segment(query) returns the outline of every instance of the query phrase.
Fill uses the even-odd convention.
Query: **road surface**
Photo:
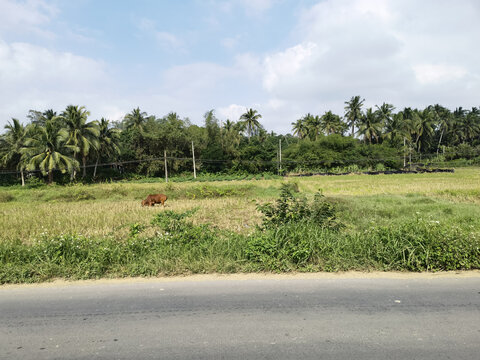
[[[225,278],[196,281],[148,281],[66,284],[43,286],[0,287],[0,359],[277,359],[480,359],[480,275],[471,277],[423,278],[400,279],[392,278],[267,278],[238,280]]]

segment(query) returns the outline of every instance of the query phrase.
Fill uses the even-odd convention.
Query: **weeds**
[[[0,228],[0,283],[35,282],[56,278],[79,279],[104,277],[151,276],[193,273],[271,271],[338,271],[343,270],[427,271],[480,269],[480,211],[478,207],[478,169],[463,169],[453,174],[424,174],[383,177],[350,176],[305,178],[281,187],[277,181],[190,184],[186,183],[164,184],[118,184],[58,186],[32,188],[13,186],[0,192]],[[166,209],[142,208],[139,201],[145,194],[165,192],[170,200]],[[320,186],[328,196],[314,194]],[[258,206],[259,198],[271,203]]]
[[[302,222],[317,226],[328,228],[333,230],[337,230],[343,225],[337,220],[335,206],[327,200],[321,192],[317,192],[312,203],[309,203],[304,196],[298,196],[294,195],[295,186],[288,184],[282,184],[280,196],[274,204],[269,203],[257,206],[257,209],[264,214],[263,228],[274,228],[287,223],[295,223]]]

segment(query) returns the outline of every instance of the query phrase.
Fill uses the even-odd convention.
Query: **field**
[[[288,236],[299,237],[299,241],[331,238],[337,247],[344,240],[351,244],[354,238],[363,241],[362,233],[376,245],[381,231],[391,232],[403,242],[403,234],[413,228],[414,238],[417,230],[422,228],[433,238],[442,234],[462,243],[462,252],[467,243],[473,253],[466,263],[459,262],[454,268],[477,268],[480,252],[478,245],[480,229],[480,168],[459,168],[453,173],[388,175],[363,175],[325,176],[263,180],[169,183],[161,181],[146,183],[110,183],[90,185],[56,186],[41,186],[37,188],[5,187],[0,189],[0,258],[5,268],[15,269],[21,259],[5,253],[37,246],[41,243],[65,238],[81,241],[107,242],[111,244],[125,244],[134,240],[158,239],[166,232],[151,222],[158,214],[169,213],[179,214],[196,209],[188,219],[188,229],[210,234],[216,245],[202,252],[201,259],[191,257],[196,253],[187,255],[183,249],[177,259],[157,257],[154,264],[148,263],[144,270],[131,271],[129,264],[115,264],[93,274],[75,265],[79,272],[58,273],[58,267],[65,265],[65,255],[62,263],[49,272],[37,274],[30,268],[13,277],[0,270],[0,282],[34,281],[45,280],[56,276],[76,278],[114,276],[171,274],[199,272],[272,271],[330,271],[350,269],[367,270],[422,270],[422,267],[399,266],[370,260],[366,262],[357,261],[326,265],[331,259],[321,258],[315,246],[308,244],[309,254],[300,261],[275,253],[276,261],[264,258],[274,256],[267,251],[257,255],[258,243],[252,244],[252,238],[261,239],[272,231],[278,231],[272,237],[278,239],[281,231],[295,231]],[[326,201],[334,206],[336,220],[343,225],[340,231],[325,233],[324,229],[316,234],[308,234],[308,224],[298,228],[259,229],[263,216],[256,205],[275,201],[279,196],[282,183],[289,183],[297,196],[303,196],[313,202],[315,192],[321,191]],[[165,207],[141,207],[140,202],[147,194],[160,192],[170,196]],[[224,256],[234,258],[224,259],[214,251],[225,252],[226,248],[234,252]],[[351,253],[353,260],[359,256]],[[449,269],[441,266],[437,270]],[[376,233],[377,240],[371,238]]]

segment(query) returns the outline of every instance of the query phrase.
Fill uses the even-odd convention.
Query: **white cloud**
[[[247,107],[245,106],[235,104],[231,104],[225,107],[221,107],[217,109],[217,117],[218,117],[223,120],[224,119],[228,119],[232,121],[238,121],[241,115],[245,113],[247,111]]]
[[[468,0],[453,3],[446,1],[433,1],[355,0],[349,1],[325,0],[304,11],[299,18],[298,25],[291,36],[298,41],[296,45],[267,55],[264,60],[263,85],[271,100],[264,102],[264,111],[282,121],[286,131],[292,119],[288,120],[271,104],[281,104],[280,108],[290,115],[311,112],[322,113],[329,108],[342,115],[344,102],[355,94],[366,98],[366,106],[390,102],[400,108],[406,106],[422,107],[434,103],[441,103],[447,106],[478,106],[477,95],[480,91],[480,53],[477,49],[477,36],[480,32],[480,25],[476,19],[479,13],[478,5]]]
[[[137,25],[139,29],[147,34],[152,36],[156,40],[159,45],[165,48],[172,49],[183,49],[183,43],[180,38],[169,32],[165,31],[161,31],[157,29],[155,22],[151,20],[146,18],[142,18]]]
[[[209,4],[224,13],[231,13],[238,8],[242,8],[246,15],[252,17],[258,17],[262,15],[267,11],[272,8],[277,0],[210,0]],[[200,0],[204,2],[206,0]]]
[[[247,14],[247,15],[254,16],[259,16],[263,14],[264,12],[268,10],[273,6],[274,2],[273,0],[238,0],[239,4],[244,7]]]
[[[285,81],[304,81],[303,76],[305,72],[304,70],[311,66],[312,62],[318,55],[319,46],[311,41],[306,43],[297,45],[280,52],[267,56],[264,61],[264,66],[265,70],[263,80],[264,87],[269,91],[273,91]]]
[[[0,0],[0,35],[13,33],[18,34],[33,33],[45,37],[54,37],[54,34],[44,29],[43,26],[51,21],[58,12],[58,9],[53,5],[42,0],[30,0],[21,2],[10,0]]]
[[[436,84],[448,82],[462,79],[467,74],[467,70],[460,66],[451,65],[433,64],[420,64],[418,65],[414,65],[413,68],[417,79],[420,84]]]
[[[65,52],[56,52],[37,46],[25,43],[15,43],[9,44],[0,40],[0,97],[2,101],[0,108],[0,119],[5,121],[12,117],[24,118],[29,109],[44,110],[48,108],[62,109],[69,104],[76,104],[99,107],[108,100],[110,87],[112,82],[108,75],[102,62]]]

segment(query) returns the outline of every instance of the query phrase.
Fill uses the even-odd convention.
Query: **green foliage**
[[[186,211],[182,213],[178,213],[170,210],[166,210],[161,212],[156,215],[152,221],[152,225],[157,225],[161,227],[164,231],[171,232],[175,232],[179,231],[184,230],[192,224],[187,223],[184,219],[191,216],[198,211],[198,207]]]
[[[293,191],[299,189],[296,183],[288,184],[282,184],[280,196],[273,205],[270,203],[257,205],[257,209],[264,214],[263,224],[263,228],[274,228],[287,223],[307,222],[313,225],[333,229],[337,229],[341,226],[337,219],[334,205],[327,201],[324,196],[320,192],[315,195],[313,202],[309,203],[305,197],[294,195]]]
[[[245,271],[335,271],[358,270],[409,271],[435,271],[480,269],[480,232],[476,229],[452,226],[418,218],[387,226],[372,225],[364,231],[339,231],[316,225],[309,220],[292,221],[264,229],[259,229],[247,236],[222,231],[207,225],[195,225],[186,220],[196,209],[181,213],[167,211],[157,214],[152,221],[152,226],[159,229],[153,237],[143,236],[144,227],[139,224],[131,224],[130,237],[123,242],[110,238],[90,238],[74,234],[50,237],[46,233],[29,245],[17,240],[0,241],[0,283],[38,282],[56,278],[83,279],[116,276],[155,276],[159,274],[172,274]]]
[[[374,226],[364,232],[337,232],[303,223],[288,223],[267,231],[253,234],[248,241],[245,253],[253,269],[267,271],[291,271],[295,270],[314,271],[376,270],[389,271],[438,271],[480,269],[480,233],[420,220],[413,220],[393,226]]]
[[[191,188],[186,191],[186,196],[192,199],[215,198],[223,197],[244,196],[251,188],[251,186],[233,186],[217,187],[209,185],[203,185],[197,186]]]
[[[133,238],[137,236],[140,232],[144,230],[145,227],[142,224],[136,223],[130,225],[130,237]]]
[[[3,202],[9,202],[14,200],[15,198],[12,194],[3,192],[0,192],[0,203]]]

